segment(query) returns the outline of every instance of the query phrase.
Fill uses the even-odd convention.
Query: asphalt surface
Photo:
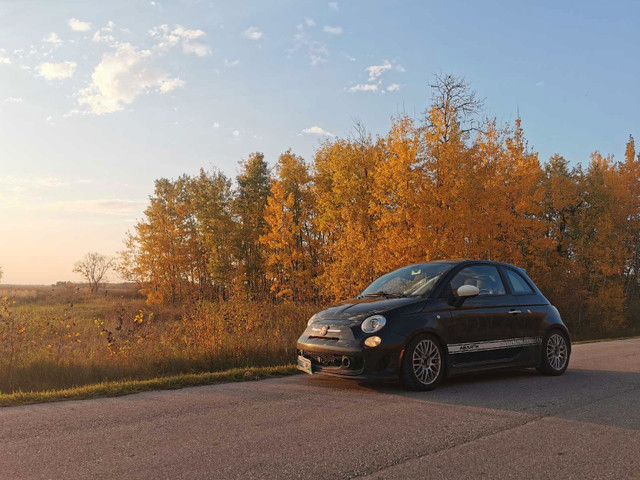
[[[562,377],[544,377],[527,370],[476,375],[445,381],[435,392],[409,393],[394,385],[361,384],[343,380],[302,375],[264,381],[191,388],[175,391],[151,392],[117,398],[56,403],[0,409],[0,479],[45,478],[131,478],[176,479],[351,478],[364,475],[376,478],[554,478],[605,479],[640,478],[640,339],[575,345],[569,370]]]

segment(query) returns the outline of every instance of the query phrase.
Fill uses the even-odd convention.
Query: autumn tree
[[[259,243],[260,236],[264,234],[266,222],[264,216],[270,189],[270,182],[269,169],[263,154],[255,152],[249,155],[248,160],[240,162],[240,171],[237,177],[237,187],[233,204],[233,211],[237,222],[236,249],[239,268],[239,275],[247,296],[254,299],[263,295],[266,289],[265,268],[264,256]]]
[[[308,166],[301,157],[295,155],[289,150],[281,155],[276,166],[276,177],[271,184],[271,191],[265,211],[266,233],[260,237],[260,242],[266,251],[266,270],[271,292],[278,298],[289,300],[317,300],[317,292],[314,283],[318,268],[318,248],[319,240],[313,229],[313,222],[315,215],[313,204],[312,179]]]
[[[232,245],[234,238],[234,224],[231,212],[230,181],[220,172],[207,173],[202,170],[197,177],[182,176],[176,180],[162,179],[156,181],[155,190],[144,213],[145,218],[136,224],[133,232],[129,232],[125,240],[125,249],[121,254],[122,273],[127,278],[139,282],[150,303],[167,302],[176,303],[192,297],[228,297],[231,282],[229,274],[233,262]]]
[[[102,283],[107,280],[107,274],[113,267],[115,262],[114,258],[102,255],[96,252],[90,252],[83,256],[85,257],[74,264],[73,272],[81,275],[89,284],[91,292],[97,292]]]

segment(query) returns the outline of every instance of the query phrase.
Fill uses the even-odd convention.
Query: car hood
[[[397,314],[406,314],[420,311],[425,303],[425,299],[420,297],[402,298],[388,298],[374,297],[372,298],[358,298],[350,299],[317,313],[315,316],[316,321],[329,321],[347,324],[360,322],[369,316],[376,314],[387,314],[393,312]]]

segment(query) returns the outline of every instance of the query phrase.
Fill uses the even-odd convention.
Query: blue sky
[[[47,283],[74,278],[72,263],[90,249],[111,255],[122,248],[121,239],[140,217],[155,178],[176,176],[214,166],[234,177],[238,161],[253,151],[262,151],[271,163],[289,147],[309,160],[326,135],[347,135],[358,117],[373,134],[388,130],[390,116],[402,112],[419,117],[430,101],[428,85],[436,72],[463,75],[486,101],[487,113],[501,121],[512,121],[519,110],[528,140],[543,161],[558,152],[574,163],[586,162],[594,149],[621,158],[629,133],[639,134],[639,32],[640,4],[636,2],[573,2],[317,1],[128,1],[0,2],[0,266],[5,272],[3,283]]]

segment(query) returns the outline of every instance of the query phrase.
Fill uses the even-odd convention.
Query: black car
[[[438,261],[404,267],[378,278],[356,298],[315,314],[297,343],[298,367],[308,373],[334,374],[357,379],[400,379],[407,388],[415,390],[432,390],[444,377],[483,370],[508,367],[535,367],[545,375],[561,375],[567,369],[571,348],[569,333],[557,310],[544,296],[522,269],[505,263],[475,260]]]

